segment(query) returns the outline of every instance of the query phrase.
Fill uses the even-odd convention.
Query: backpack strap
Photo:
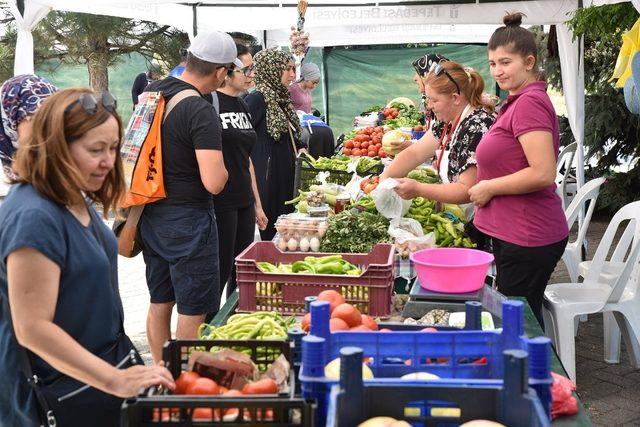
[[[183,100],[190,97],[196,96],[201,97],[200,93],[193,89],[186,89],[179,92],[172,97],[167,103],[165,107],[163,118],[163,124],[172,110]]]
[[[220,113],[219,108],[219,98],[217,94],[217,91],[213,91],[211,94],[212,98],[212,104],[214,108],[218,114]]]

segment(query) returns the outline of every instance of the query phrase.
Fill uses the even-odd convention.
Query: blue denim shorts
[[[144,247],[143,255],[146,266],[146,277],[149,290],[151,303],[161,303],[176,302],[178,313],[186,315],[198,315],[217,312],[220,304],[218,249],[218,236],[213,205],[208,208],[199,208],[161,203],[154,203],[146,206],[140,221],[139,229]]]

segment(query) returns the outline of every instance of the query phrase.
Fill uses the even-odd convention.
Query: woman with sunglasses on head
[[[226,293],[228,297],[236,289],[234,258],[254,241],[255,224],[258,224],[259,229],[264,230],[267,224],[267,218],[263,210],[255,178],[255,174],[250,155],[256,142],[256,133],[251,122],[249,108],[241,96],[252,84],[255,73],[253,58],[246,45],[237,44],[238,59],[243,64],[243,68],[235,67],[229,70],[221,86],[214,94],[214,104],[217,108],[220,117],[222,133],[222,148],[225,164],[229,177],[223,191],[213,197],[219,238],[220,293],[229,279]]]
[[[0,425],[17,426],[50,425],[43,415],[50,409],[59,426],[113,426],[119,423],[122,399],[136,395],[141,388],[156,385],[174,388],[174,382],[168,370],[161,366],[147,367],[136,365],[132,358],[137,352],[123,330],[123,310],[118,288],[117,263],[117,241],[90,203],[97,202],[103,206],[105,216],[125,191],[119,152],[123,126],[115,110],[115,101],[108,92],[97,98],[90,90],[68,89],[51,96],[33,117],[29,136],[21,141],[14,163],[17,178],[5,202],[0,208],[0,300],[0,360],[0,373],[6,386],[0,388]],[[32,386],[27,380],[36,374],[39,380]]]
[[[554,108],[546,91],[546,84],[538,79],[538,60],[536,42],[533,33],[521,27],[522,13],[514,13],[504,17],[504,26],[497,29],[491,37],[488,46],[488,55],[491,73],[501,89],[509,92],[494,125],[481,141],[477,150],[478,183],[469,190],[469,195],[476,208],[474,223],[477,229],[491,237],[497,269],[497,284],[499,291],[508,296],[525,296],[541,325],[543,324],[541,312],[544,291],[551,274],[562,255],[568,239],[568,228],[560,198],[555,192],[556,163],[559,145],[559,125]]]
[[[395,190],[402,198],[409,199],[419,196],[445,203],[469,204],[468,190],[476,183],[476,170],[474,153],[478,143],[494,121],[493,106],[485,103],[482,99],[484,84],[482,77],[476,71],[451,61],[443,60],[433,63],[424,80],[424,88],[428,101],[428,107],[432,110],[439,122],[416,143],[399,153],[382,174],[382,178],[397,178],[398,184]],[[412,179],[401,178],[437,153],[435,164],[444,184],[424,184]]]
[[[260,196],[268,222],[266,229],[259,231],[263,240],[270,240],[276,235],[275,222],[279,215],[293,212],[293,207],[284,203],[293,198],[296,154],[307,147],[298,140],[301,132],[299,120],[293,107],[289,93],[287,88],[295,79],[295,69],[291,55],[275,49],[266,49],[257,53],[255,57],[256,72],[255,79],[256,90],[244,98],[248,105],[253,126],[257,134],[257,142],[251,154],[251,158],[255,169],[255,175]]]

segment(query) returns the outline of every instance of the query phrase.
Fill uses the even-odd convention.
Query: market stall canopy
[[[352,44],[375,44],[387,39],[389,43],[446,42],[442,31],[440,40],[426,40],[428,29],[420,26],[441,25],[455,25],[455,32],[469,37],[469,41],[477,40],[479,29],[465,25],[500,25],[505,11],[521,11],[527,15],[526,24],[558,24],[558,40],[564,91],[570,125],[578,146],[578,164],[584,164],[582,145],[584,140],[584,77],[581,41],[574,40],[570,31],[564,23],[577,8],[585,6],[617,3],[621,0],[540,0],[505,2],[494,2],[490,0],[472,0],[444,3],[439,0],[385,0],[373,1],[341,0],[321,0],[321,4],[310,1],[306,15],[305,29],[313,33],[326,46]],[[297,0],[228,0],[188,2],[181,0],[95,0],[81,2],[76,0],[8,0],[18,27],[18,38],[14,73],[33,73],[33,41],[30,30],[52,9],[148,20],[176,27],[192,34],[202,29],[213,29],[225,31],[240,31],[255,35],[269,46],[269,32],[273,30],[272,43],[282,44],[287,30],[297,19]],[[578,187],[584,182],[583,169],[578,167]],[[640,11],[640,0],[632,0],[635,7]],[[18,1],[24,9],[20,14]]]

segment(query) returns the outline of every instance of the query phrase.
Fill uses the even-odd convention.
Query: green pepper
[[[257,264],[263,271],[268,272],[277,272],[278,270],[276,266],[270,263],[266,262],[258,262]]]
[[[467,248],[475,248],[477,245],[471,241],[471,239],[467,237],[464,237],[462,241],[463,246]]]
[[[457,231],[453,225],[452,223],[445,223],[444,226],[444,228],[454,239],[458,237],[458,235]]]
[[[459,247],[462,245],[462,240],[464,240],[460,237],[457,237],[454,241],[454,246]]]
[[[314,274],[316,269],[315,268],[311,263],[304,261],[297,261],[293,263],[292,268],[292,272],[295,273],[304,272],[308,272],[312,274]]]
[[[344,270],[343,265],[339,262],[331,262],[329,263],[325,263],[317,265],[315,272],[319,274],[343,274]]]
[[[437,245],[439,247],[445,247],[449,245],[453,242],[453,238],[451,235],[447,235],[444,240]]]

